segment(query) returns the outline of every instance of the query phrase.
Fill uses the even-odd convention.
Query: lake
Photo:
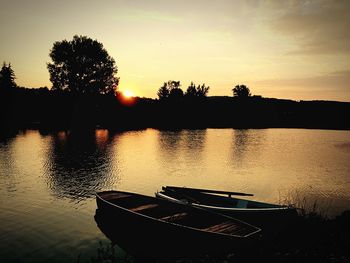
[[[350,208],[350,131],[291,129],[250,129],[246,130],[224,129],[215,129],[164,131],[152,129],[114,133],[101,129],[84,136],[72,134],[68,132],[44,133],[34,130],[28,130],[0,141],[0,262],[78,262],[90,262],[91,257],[96,257],[100,243],[107,246],[110,242],[99,230],[94,220],[96,206],[94,193],[98,191],[114,189],[136,192],[152,196],[164,185],[171,185],[245,192],[255,194],[251,199],[280,203],[303,203],[305,207],[311,207],[316,203],[319,210],[331,218]],[[121,250],[117,249],[121,257],[125,256]]]

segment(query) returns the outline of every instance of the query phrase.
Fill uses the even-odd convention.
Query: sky
[[[325,100],[350,101],[350,1],[346,0],[285,1],[279,0],[227,0],[175,1],[161,0],[157,1],[107,0],[96,1],[88,0],[10,0],[0,0],[0,62],[10,62],[16,74],[16,83],[21,86],[30,87],[51,87],[47,65],[50,61],[49,54],[54,42],[72,39],[74,35],[87,36],[102,43],[107,52],[115,59],[120,79],[119,89],[123,91],[128,90],[141,97],[156,98],[158,89],[168,80],[181,80],[181,88],[185,91],[192,80],[196,85],[204,83],[210,87],[208,96],[232,96],[232,88],[238,84],[246,84],[250,89],[252,94],[276,98],[298,100]]]

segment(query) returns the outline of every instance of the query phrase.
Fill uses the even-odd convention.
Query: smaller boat
[[[270,230],[274,231],[278,229],[278,226],[282,227],[287,225],[287,223],[292,222],[296,219],[297,214],[296,207],[267,203],[233,197],[233,195],[238,196],[253,196],[252,194],[224,191],[204,189],[170,186],[164,186],[160,192],[156,192],[155,195],[158,198],[181,204],[186,204],[191,206],[208,210],[227,215],[244,221],[262,228],[265,231]]]
[[[256,227],[238,220],[225,216],[189,206],[170,202],[154,197],[134,193],[118,191],[104,191],[96,194],[97,208],[95,218],[96,223],[100,229],[112,242],[118,245],[130,254],[140,258],[178,258],[196,255],[202,255],[237,251],[247,248],[251,248],[256,241],[260,240],[260,229]]]

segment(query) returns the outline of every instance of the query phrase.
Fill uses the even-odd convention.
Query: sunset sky
[[[130,90],[136,95],[142,97],[156,98],[159,87],[167,80],[180,80],[184,92],[192,80],[197,84],[205,83],[210,86],[209,96],[232,95],[232,88],[237,84],[247,84],[253,94],[265,97],[286,98],[297,100],[327,100],[350,101],[350,1],[341,0],[291,1],[261,1],[257,0],[237,1],[230,0],[172,1],[134,1],[110,0],[106,1],[74,0],[0,0],[0,62],[10,62],[15,72],[17,85],[28,87],[51,86],[46,63],[50,62],[49,53],[55,41],[71,40],[75,34],[88,36],[101,42],[112,57],[116,60],[119,71],[120,83],[120,90]]]

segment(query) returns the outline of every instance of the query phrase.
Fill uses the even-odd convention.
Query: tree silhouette
[[[169,80],[168,83],[169,94],[169,98],[173,99],[177,99],[182,98],[184,94],[181,88],[179,87],[181,86],[180,81]]]
[[[50,80],[53,85],[52,90],[64,90],[81,93],[94,94],[109,94],[115,92],[120,79],[114,76],[118,71],[113,58],[109,56],[101,43],[85,36],[79,36],[75,35],[71,41],[63,40],[54,43],[49,55],[53,62],[47,64],[50,75]]]
[[[181,86],[180,81],[169,80],[168,82],[164,82],[163,86],[158,90],[157,94],[160,100],[163,100],[169,98],[178,98],[183,97],[184,94],[180,87]]]
[[[5,91],[6,91],[17,86],[15,82],[15,75],[10,63],[8,65],[4,62],[2,67],[0,71],[0,90]]]
[[[251,96],[250,89],[245,85],[237,85],[231,90],[233,91],[233,95],[234,97],[238,97],[242,98],[243,97],[247,97]]]
[[[208,92],[209,92],[209,86],[205,86],[205,84],[199,85],[196,88],[196,86],[192,81],[190,85],[187,89],[185,96],[190,97],[206,97]]]
[[[160,100],[163,100],[169,97],[169,93],[170,93],[166,82],[164,82],[163,86],[158,90],[157,94]]]
[[[199,85],[198,84],[197,91],[197,96],[202,97],[206,97],[209,91],[210,86],[209,88],[209,86],[205,86],[204,82],[201,86]]]
[[[192,81],[189,87],[188,85],[188,87],[185,94],[188,97],[195,97],[197,94],[196,86]]]

